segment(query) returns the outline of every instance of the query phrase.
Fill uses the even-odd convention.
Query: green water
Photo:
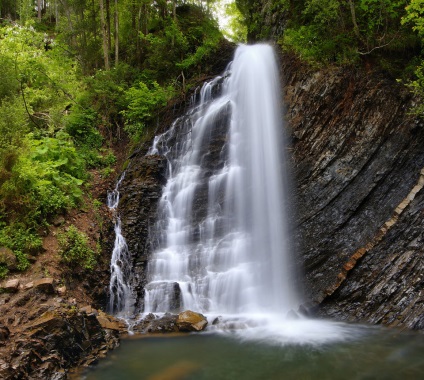
[[[316,345],[308,345],[288,344],[278,345],[252,341],[243,341],[235,337],[212,334],[187,335],[174,337],[151,337],[140,339],[131,338],[122,341],[121,347],[111,353],[95,367],[85,372],[81,379],[92,380],[200,380],[243,379],[247,380],[260,379],[297,379],[301,380],[316,379],[359,379],[363,380],[382,379],[389,380],[424,379],[424,338],[421,334],[405,333],[387,329],[363,328],[360,332],[356,331],[354,337],[349,341]]]

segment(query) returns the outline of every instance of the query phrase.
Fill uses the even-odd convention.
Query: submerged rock
[[[201,331],[205,329],[208,323],[207,319],[202,314],[198,313],[189,310],[183,312],[179,314],[176,323],[179,331]]]

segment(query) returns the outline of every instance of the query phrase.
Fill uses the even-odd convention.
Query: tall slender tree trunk
[[[172,11],[174,24],[176,25],[177,18],[176,15],[176,0],[173,0],[173,7]],[[174,48],[175,42],[175,37],[176,36],[172,35],[172,39],[171,44],[172,44],[172,48]]]
[[[41,23],[42,15],[42,0],[37,0],[37,15],[38,21],[40,21]]]
[[[108,38],[107,27],[105,18],[104,1],[105,0],[99,0],[100,8],[101,29],[102,31],[102,42],[104,61],[104,65],[106,70],[110,70],[109,59],[109,49]]]
[[[115,54],[115,66],[118,65],[119,61],[119,21],[118,4],[118,0],[114,0],[115,9],[114,14],[114,22],[115,26],[114,31]]]
[[[108,38],[108,44],[109,52],[111,49],[111,25],[110,6],[110,0],[105,0],[106,21],[107,34]]]
[[[353,0],[349,0],[349,3],[351,15],[352,21],[354,28],[354,32],[357,38],[360,39],[360,34],[359,29],[356,18],[355,6],[354,5]]]

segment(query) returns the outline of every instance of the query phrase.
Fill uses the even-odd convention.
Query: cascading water
[[[109,287],[110,296],[109,303],[109,312],[117,314],[127,318],[131,312],[131,308],[134,303],[132,297],[133,297],[129,283],[131,275],[131,269],[130,258],[126,241],[121,232],[121,220],[117,212],[120,196],[119,187],[125,176],[125,171],[119,179],[113,191],[108,192],[107,205],[112,212],[115,220],[115,241],[111,259],[110,268],[111,275]]]
[[[239,46],[228,74],[204,85],[200,95],[200,104],[166,133],[156,138],[151,153],[165,154],[169,163],[169,178],[160,201],[159,220],[155,228],[157,245],[148,264],[148,284],[145,289],[144,312],[164,312],[190,309],[207,314],[231,315],[284,314],[300,305],[293,287],[294,280],[288,257],[292,249],[286,214],[288,205],[284,163],[281,107],[279,75],[272,48],[267,45]],[[224,133],[224,143],[218,154],[221,164],[211,166],[210,157],[216,149],[214,139],[217,130]],[[221,95],[213,98],[216,87],[221,87]]]

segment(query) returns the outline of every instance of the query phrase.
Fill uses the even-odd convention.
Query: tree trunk
[[[115,53],[115,66],[118,65],[119,61],[119,21],[118,4],[118,0],[115,0],[114,3],[115,4],[114,19],[115,28],[114,33]]]
[[[106,28],[108,40],[108,46],[109,52],[111,49],[111,26],[110,7],[110,0],[105,0],[106,22]]]
[[[360,34],[359,29],[356,18],[355,6],[354,5],[353,0],[349,0],[349,3],[351,15],[352,21],[354,28],[354,32],[357,38],[360,39]]]
[[[42,15],[42,0],[37,0],[37,15],[38,21],[40,21],[41,23]]]
[[[104,61],[105,69],[108,70],[110,69],[109,62],[109,49],[108,38],[107,27],[105,19],[104,6],[104,2],[103,0],[99,0],[100,8],[101,29],[102,31],[102,42]]]

